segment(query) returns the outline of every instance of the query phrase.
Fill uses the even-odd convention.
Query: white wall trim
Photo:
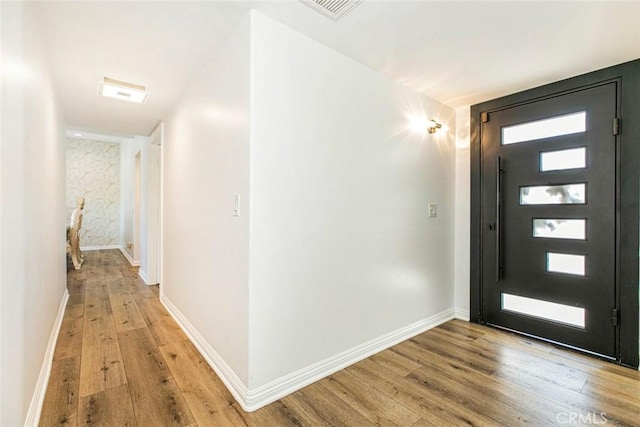
[[[169,313],[174,319],[189,338],[207,362],[214,370],[238,403],[240,404],[245,411],[250,411],[245,404],[245,396],[248,396],[249,392],[246,386],[233,370],[205,339],[172,302],[162,293],[160,300]]]
[[[454,318],[453,308],[441,312],[364,343],[271,382],[254,390],[250,390],[242,407],[246,406],[248,411],[254,411],[308,385],[364,359],[437,326]]]
[[[59,333],[64,316],[65,310],[69,296],[68,290],[65,289],[52,330],[46,350],[44,359],[29,408],[24,426],[37,426],[39,422],[51,371],[54,353]]]
[[[468,321],[470,320],[470,310],[466,309],[458,308],[454,308],[454,317],[461,320]]]
[[[105,245],[101,246],[82,246],[80,247],[81,251],[88,251],[105,250],[120,249],[120,245]]]
[[[139,269],[138,274],[141,279],[143,280],[146,285],[155,285],[155,283],[150,283],[149,281],[148,274],[140,268]]]
[[[246,386],[222,358],[200,334],[188,320],[171,302],[166,296],[162,295],[161,302],[183,330],[245,411],[252,412],[308,385],[390,347],[415,336],[454,318],[454,309],[448,309],[429,317],[369,341],[273,381],[263,386],[250,390]]]
[[[127,252],[122,246],[117,246],[117,247],[129,262],[131,265],[132,266],[136,266],[136,267],[140,265],[140,261],[134,261]]]

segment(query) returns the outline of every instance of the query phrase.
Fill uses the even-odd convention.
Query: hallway
[[[245,413],[159,302],[157,287],[145,286],[118,250],[88,251],[81,270],[68,272],[69,299],[58,341],[40,425],[167,426],[199,425],[204,426],[309,426],[324,425],[347,426],[385,425],[408,426],[447,425],[552,425],[580,416],[621,425],[635,425],[640,407],[640,373],[521,337],[455,320],[449,322],[354,365],[253,413]]]

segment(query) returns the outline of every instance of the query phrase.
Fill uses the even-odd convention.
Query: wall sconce
[[[437,132],[437,130],[442,128],[442,124],[439,123],[432,119],[432,120],[429,121],[428,124],[427,130],[429,134],[433,134]]]

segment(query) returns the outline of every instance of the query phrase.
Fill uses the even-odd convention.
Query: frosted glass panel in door
[[[515,125],[502,128],[502,145],[512,144],[552,137],[585,132],[586,128],[586,111],[581,112]]]
[[[575,239],[580,240],[585,240],[586,236],[586,219],[533,219],[533,236],[541,238]]]
[[[585,327],[585,309],[567,305],[504,293],[502,295],[502,309],[505,310],[566,324],[583,328]]]
[[[549,151],[540,153],[540,172],[558,170],[562,170],[584,168],[586,167],[586,147],[578,147],[580,148],[575,148],[563,150]]]
[[[584,204],[586,201],[586,184],[582,183],[576,184],[557,185],[547,186],[529,186],[520,188],[520,205],[526,205],[564,204]]]
[[[583,255],[566,254],[547,252],[547,271],[551,272],[582,276],[585,276],[585,256]]]

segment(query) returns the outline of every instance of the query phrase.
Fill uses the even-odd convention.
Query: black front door
[[[481,205],[484,229],[482,233],[482,314],[484,322],[529,334],[614,358],[616,354],[616,225],[616,128],[618,82],[610,82],[497,111],[483,116],[481,134],[482,187]]]

